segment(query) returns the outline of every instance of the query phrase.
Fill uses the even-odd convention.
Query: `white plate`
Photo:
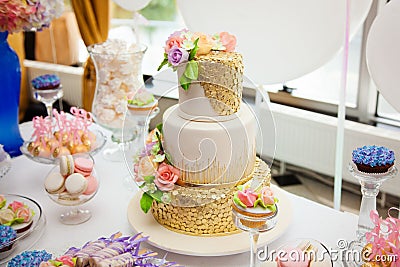
[[[140,208],[139,201],[141,196],[141,192],[133,197],[129,204],[127,213],[129,222],[135,232],[140,232],[145,236],[149,236],[148,243],[163,250],[185,255],[198,256],[219,256],[236,254],[246,252],[250,250],[249,234],[246,232],[224,236],[206,237],[195,236],[180,234],[167,229],[158,223],[150,212],[145,215]],[[260,234],[259,242],[259,246],[269,244],[285,233],[292,220],[292,205],[286,195],[286,192],[274,185],[271,185],[279,201],[278,221],[276,227],[265,233]]]

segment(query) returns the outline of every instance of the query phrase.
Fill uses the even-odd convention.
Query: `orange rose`
[[[231,52],[235,50],[236,42],[236,38],[235,36],[230,34],[227,32],[221,32],[220,35],[220,40],[223,46],[225,46],[226,50],[224,51],[228,52]]]
[[[183,39],[179,36],[172,36],[166,41],[165,52],[166,53],[168,53],[171,48],[175,46],[179,47],[180,48],[183,41]]]
[[[155,178],[154,182],[160,191],[169,191],[173,189],[174,185],[178,179],[180,174],[180,171],[176,168],[172,166],[165,163],[163,163],[159,165]]]
[[[197,38],[199,39],[197,44],[199,48],[198,49],[196,53],[197,56],[201,55],[205,55],[209,53],[211,51],[212,47],[212,42],[213,44],[211,37],[210,37],[207,35],[200,33],[194,33],[193,36],[193,40],[194,42]]]

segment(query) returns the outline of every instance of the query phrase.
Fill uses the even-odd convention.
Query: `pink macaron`
[[[94,164],[92,160],[87,158],[86,158],[79,157],[75,159],[74,164],[74,171],[77,173],[79,173],[86,177],[90,175],[91,175],[93,168]]]
[[[96,178],[94,176],[90,175],[91,176],[86,177],[88,183],[87,185],[87,189],[82,193],[85,195],[90,195],[97,191],[98,186],[98,182]]]

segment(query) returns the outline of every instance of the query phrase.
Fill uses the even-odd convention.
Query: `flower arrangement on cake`
[[[164,48],[165,51],[163,60],[158,68],[159,71],[163,66],[167,65],[175,70],[176,70],[179,65],[186,64],[183,74],[179,79],[180,84],[184,90],[188,90],[192,81],[197,80],[198,76],[199,68],[198,64],[195,59],[196,57],[209,54],[212,51],[217,51],[232,52],[235,50],[236,42],[236,37],[226,32],[217,33],[211,36],[207,34],[199,32],[191,32],[187,30],[182,30],[180,31],[176,31],[170,35]]]
[[[376,267],[381,266],[400,267],[400,235],[399,231],[400,227],[400,219],[395,218],[390,215],[391,210],[400,210],[396,208],[390,208],[388,214],[389,216],[385,219],[380,218],[378,212],[375,210],[370,212],[370,217],[375,226],[370,232],[366,233],[367,244],[364,248],[362,255],[365,263],[362,267]]]
[[[180,170],[174,167],[171,163],[170,157],[164,150],[162,143],[162,126],[160,123],[148,136],[145,142],[145,146],[140,154],[134,159],[134,165],[135,181],[138,182],[139,186],[144,192],[140,201],[140,205],[142,210],[147,213],[151,207],[153,200],[158,202],[169,203],[171,200],[171,192],[174,188],[175,183],[178,181],[180,174]]]
[[[63,0],[31,0],[27,1],[15,0],[0,0],[0,31],[5,32],[14,33],[22,31],[36,30],[40,30],[45,27],[48,27],[53,19],[60,16],[63,12],[64,2]]]

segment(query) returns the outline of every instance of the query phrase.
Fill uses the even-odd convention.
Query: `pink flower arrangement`
[[[18,0],[0,0],[0,31],[5,32],[14,33],[22,31],[36,30],[40,30],[45,27],[48,27],[53,19],[60,16],[63,11],[64,3],[63,5],[63,0],[30,0],[26,1]]]
[[[171,200],[171,192],[174,188],[180,176],[180,170],[174,167],[171,162],[168,154],[164,151],[162,142],[163,140],[161,132],[162,132],[162,125],[158,125],[147,137],[145,146],[134,162],[134,176],[136,182],[139,183],[139,187],[144,191],[140,204],[143,211],[147,213],[151,206],[154,200],[167,203]]]
[[[258,206],[258,205],[264,208],[268,208],[272,210],[276,209],[275,203],[279,202],[278,201],[273,192],[269,186],[265,186],[257,189],[251,189],[249,185],[242,185],[238,186],[238,190],[234,195],[233,201],[239,206],[246,208],[252,208]]]
[[[173,67],[175,71],[177,67],[182,64],[186,64],[184,73],[179,79],[180,84],[184,90],[188,90],[190,85],[193,80],[197,80],[198,76],[198,63],[194,60],[196,56],[206,55],[212,51],[217,51],[232,52],[235,50],[236,42],[236,37],[226,32],[222,32],[211,36],[200,32],[193,33],[187,30],[180,30],[182,31],[177,31],[170,35],[165,44],[164,51],[165,51],[163,60],[158,68],[159,71],[165,64],[171,67]]]

